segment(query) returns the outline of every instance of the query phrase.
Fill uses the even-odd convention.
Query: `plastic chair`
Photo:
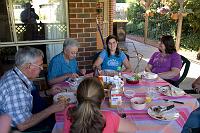
[[[182,70],[184,67],[184,70],[182,74],[179,79],[180,80],[174,81],[173,82],[172,84],[175,86],[179,87],[179,85],[186,77],[188,73],[190,66],[190,61],[188,59],[181,55],[182,63]]]

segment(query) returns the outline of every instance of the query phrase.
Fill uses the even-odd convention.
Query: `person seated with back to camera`
[[[145,71],[154,73],[158,74],[158,76],[175,86],[178,86],[174,83],[179,79],[180,75],[180,71],[182,67],[182,61],[181,57],[176,51],[175,44],[172,36],[171,35],[167,35],[161,37],[158,49],[159,49],[159,52],[155,52],[151,57],[146,67],[145,66]]]
[[[106,44],[107,48],[102,51],[96,60],[93,65],[93,69],[96,68],[103,70],[109,69],[107,70],[113,70],[117,71],[119,66],[120,68],[123,64],[125,67],[124,72],[131,72],[131,66],[129,61],[127,57],[124,53],[124,52],[119,50],[118,43],[118,39],[117,37],[113,35],[109,35],[106,40]]]
[[[199,133],[200,131],[200,107],[199,107],[192,112],[191,113],[183,127],[183,129],[181,133]],[[192,88],[199,94],[200,94],[200,75],[192,84]],[[200,105],[200,98],[197,99],[197,100]]]
[[[63,111],[67,105],[66,103],[61,101],[49,106],[47,105],[42,97],[54,95],[62,91],[61,87],[57,86],[53,86],[51,89],[44,91],[39,91],[33,83],[34,79],[39,76],[39,74],[43,68],[43,59],[44,55],[42,51],[38,49],[30,47],[19,48],[19,49],[15,55],[15,66],[6,72],[0,79],[0,114],[5,114],[5,113],[11,117],[11,123],[12,129],[16,130],[25,131],[32,131],[36,129],[45,129],[46,126],[52,129],[55,124],[53,120],[50,116],[56,112]]]
[[[120,117],[120,116],[115,113],[111,111],[104,111],[100,109],[103,101],[105,97],[103,86],[101,82],[96,78],[91,78],[91,77],[83,80],[79,85],[77,91],[77,96],[78,105],[76,106],[68,106],[68,107],[65,111],[64,129],[63,133],[94,133],[112,133],[121,132],[125,133],[129,132],[130,133],[134,133],[136,130],[136,125],[132,122]]]
[[[76,55],[78,51],[78,47],[79,45],[78,41],[75,40],[70,38],[68,38],[64,41],[63,46],[63,51],[57,55],[52,58],[49,64],[48,71],[48,80],[49,84],[55,84],[64,81],[68,78],[76,78],[80,76],[78,75],[84,75],[86,72],[86,70],[84,69],[79,70],[78,67],[76,59]]]

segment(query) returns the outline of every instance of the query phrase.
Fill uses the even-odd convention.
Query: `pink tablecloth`
[[[191,112],[196,109],[199,105],[196,99],[189,95],[185,95],[180,97],[173,97],[165,96],[161,94],[158,94],[158,98],[157,99],[152,101],[144,110],[136,110],[132,109],[130,103],[130,99],[125,97],[123,97],[123,101],[125,102],[124,112],[126,113],[128,119],[135,123],[137,127],[138,128],[137,133],[179,133],[182,131],[182,128],[188,117]],[[180,112],[180,116],[177,120],[171,121],[163,121],[152,118],[147,114],[147,110],[149,106],[158,105],[169,105],[173,103],[166,102],[162,100],[163,98],[172,100],[175,99],[175,100],[184,102],[184,104],[174,104],[176,109]],[[168,83],[160,79],[159,80],[153,81],[147,81],[141,80],[139,84],[132,85],[128,84],[126,84],[124,88],[127,89],[135,90],[136,94],[136,96],[145,96],[147,91],[149,87],[153,87],[167,85]],[[56,114],[57,120],[56,124],[53,130],[53,133],[60,133],[62,132],[63,124],[63,113],[61,112]],[[111,110],[117,112],[117,109],[109,107],[108,100],[105,100],[102,105],[102,109],[105,110]]]

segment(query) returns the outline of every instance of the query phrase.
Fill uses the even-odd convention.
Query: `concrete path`
[[[157,51],[158,51],[158,49],[150,45],[145,44],[135,41],[128,39],[125,40],[128,42],[133,42],[138,52],[142,54],[143,55],[142,62],[141,60],[138,70],[137,68],[137,72],[140,72],[144,70],[144,68],[149,60],[149,59],[154,52]],[[180,88],[184,89],[192,89],[191,86],[192,82],[199,76],[200,76],[200,64],[196,63],[191,61],[191,65],[187,76],[185,80],[180,84]],[[134,48],[132,43],[127,43],[126,46],[128,50],[128,54],[131,55],[135,55]],[[136,66],[137,60],[136,58],[131,58],[130,61],[133,66],[133,70],[134,70]],[[186,57],[186,59],[188,55],[184,55],[184,52],[179,51],[178,53],[179,53]]]

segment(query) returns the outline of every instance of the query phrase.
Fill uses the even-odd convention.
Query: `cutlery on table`
[[[161,113],[165,111],[167,111],[175,107],[174,105],[169,105],[169,106],[162,108],[164,107],[159,106],[152,109],[153,111],[157,113]]]
[[[167,102],[171,102],[175,103],[184,104],[184,102],[177,101],[165,99],[162,99]]]

